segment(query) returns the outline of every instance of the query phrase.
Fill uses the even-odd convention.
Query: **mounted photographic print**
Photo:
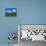
[[[16,16],[16,8],[5,8],[5,16],[12,17]]]

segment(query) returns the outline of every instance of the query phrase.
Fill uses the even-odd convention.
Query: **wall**
[[[18,31],[17,28],[17,24],[46,24],[46,0],[0,0],[0,44],[4,43],[8,43],[8,41],[7,37],[10,31],[11,32],[12,31],[13,32],[17,32]],[[8,7],[13,7],[17,8],[17,16],[15,17],[5,17],[5,8],[7,8]]]

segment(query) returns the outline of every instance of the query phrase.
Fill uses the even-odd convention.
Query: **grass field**
[[[5,13],[5,16],[12,17],[16,16],[16,13]]]

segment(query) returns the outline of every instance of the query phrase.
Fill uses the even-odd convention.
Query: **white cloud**
[[[16,12],[16,9],[11,10],[14,12]]]
[[[6,12],[12,12],[10,10]]]

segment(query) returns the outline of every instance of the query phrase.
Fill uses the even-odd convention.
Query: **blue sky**
[[[16,8],[5,8],[5,12],[16,12]]]

